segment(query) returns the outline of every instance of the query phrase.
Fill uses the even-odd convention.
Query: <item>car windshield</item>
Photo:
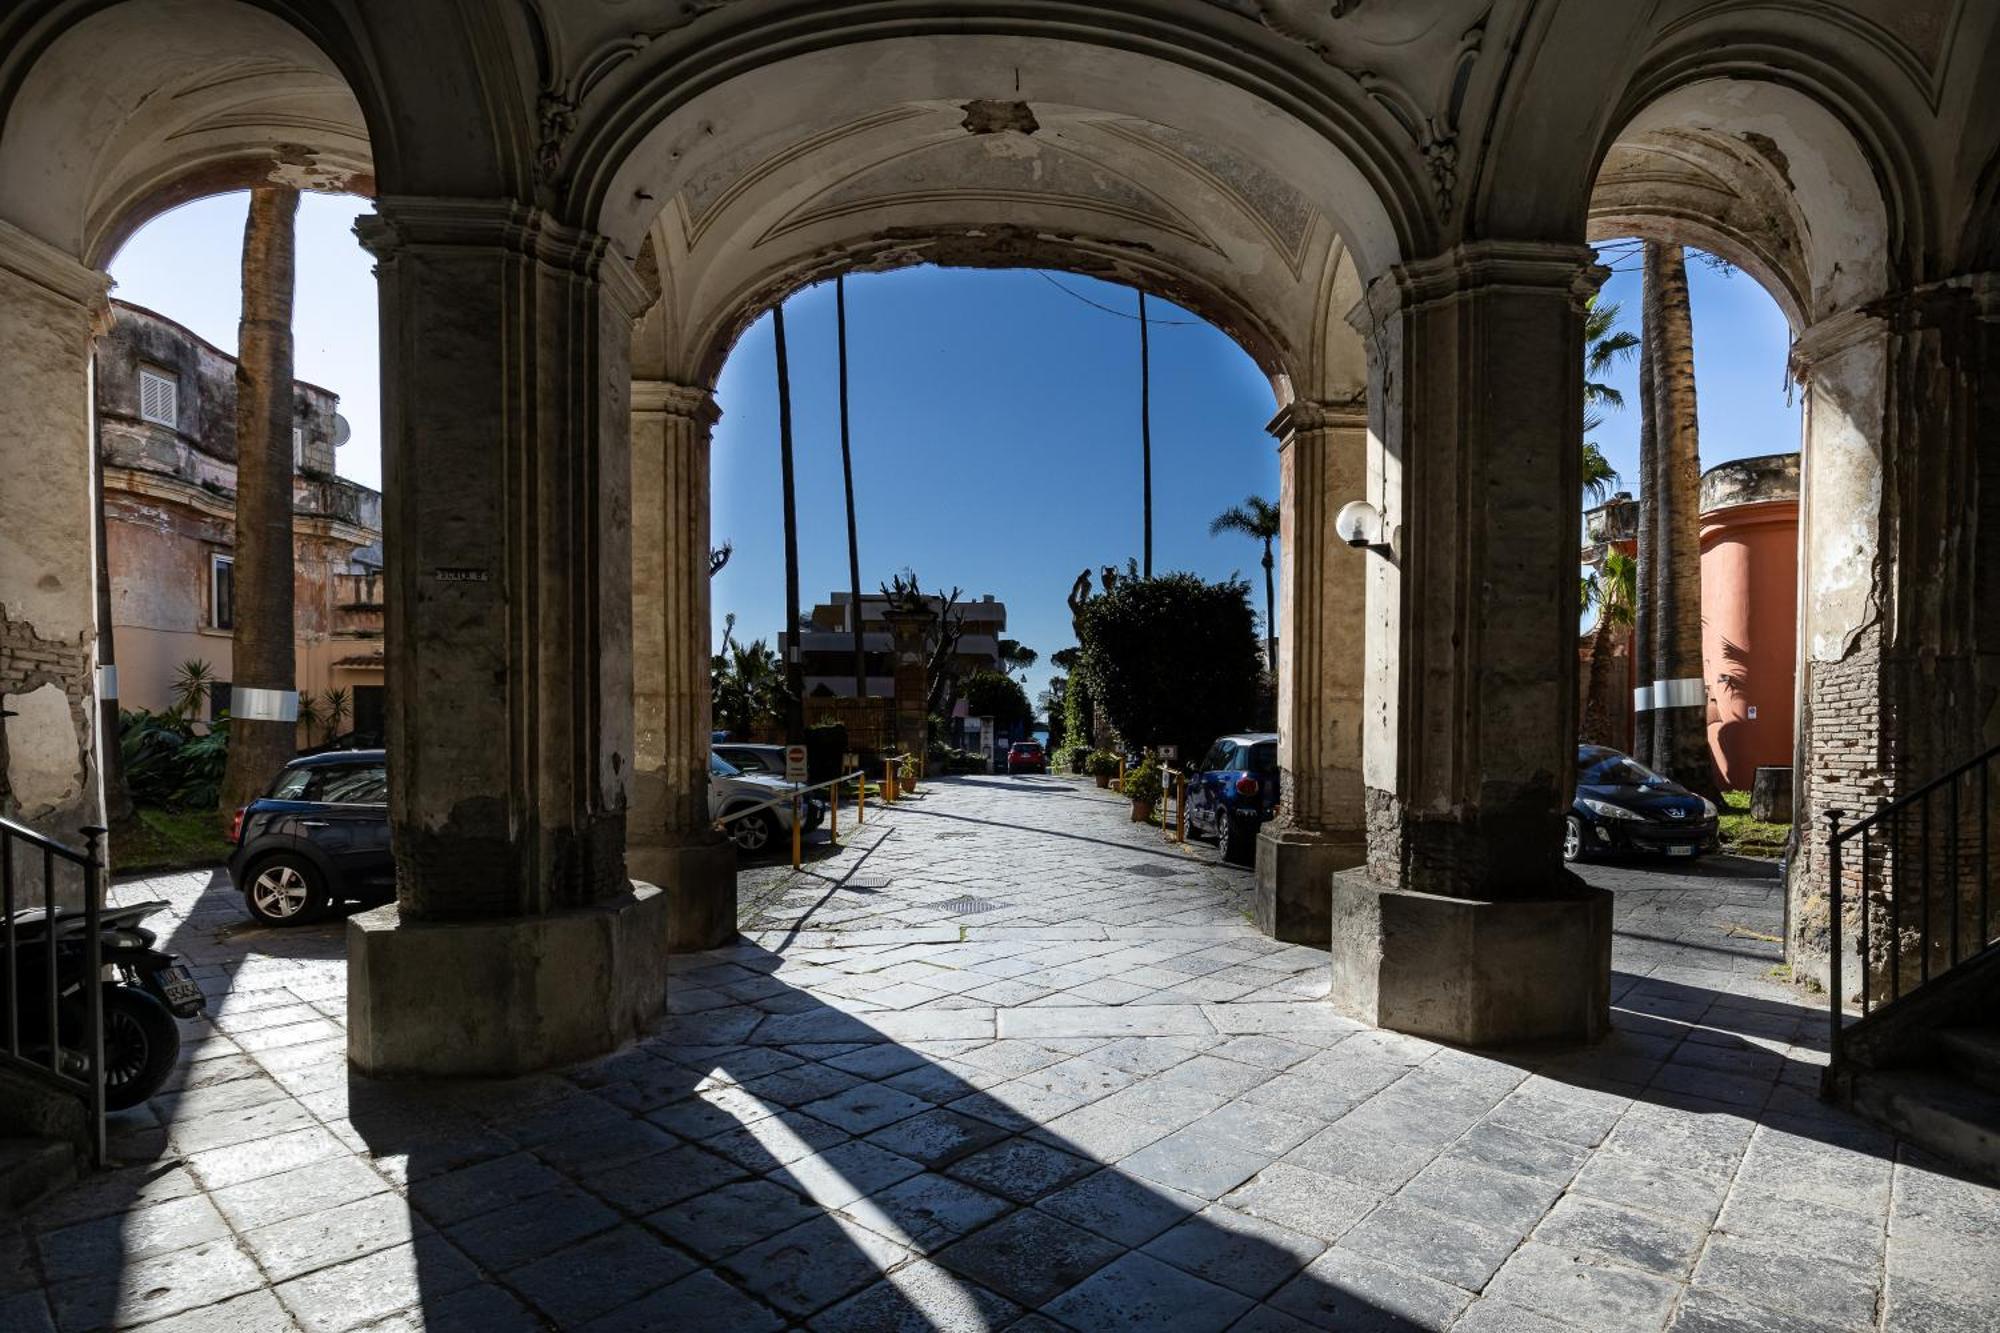
[[[1613,753],[1604,755],[1584,767],[1579,780],[1587,785],[1608,786],[1650,786],[1663,784],[1668,780],[1627,756]]]
[[[712,753],[710,767],[712,776],[727,778],[743,776],[740,770],[719,756]]]

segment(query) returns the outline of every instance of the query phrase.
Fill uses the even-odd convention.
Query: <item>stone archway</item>
[[[677,191],[654,199],[638,267],[660,293],[634,338],[635,692],[638,748],[628,840],[632,873],[673,890],[677,942],[708,948],[734,933],[734,879],[729,857],[706,832],[707,664],[707,439],[715,411],[707,390],[741,329],[787,292],[839,272],[921,264],[1058,268],[1123,282],[1169,296],[1234,336],[1271,378],[1281,459],[1284,579],[1279,685],[1284,811],[1259,850],[1263,925],[1283,939],[1324,944],[1329,934],[1327,874],[1361,861],[1360,712],[1362,565],[1333,540],[1332,516],[1364,487],[1366,355],[1346,316],[1363,293],[1357,258],[1334,219],[1266,156],[1133,113],[1032,98],[983,96],[1016,78],[1008,61],[1033,57],[1022,87],[1073,91],[1060,72],[1080,58],[1062,44],[928,39],[876,44],[779,64],[713,91],[716,106],[758,106],[773,90],[827,87],[832,123],[806,113],[787,127],[705,135],[698,153],[640,148]],[[648,141],[684,143],[683,122],[707,125],[712,108],[698,103],[669,115]],[[892,80],[859,81],[861,68],[921,71]]]
[[[1921,445],[1895,418],[1899,364],[1910,352],[1905,340],[1936,315],[1940,293],[1899,287],[1897,240],[1910,224],[1893,213],[1882,173],[1853,132],[1828,107],[1795,89],[1749,79],[1706,79],[1675,86],[1636,112],[1607,148],[1589,206],[1593,238],[1627,235],[1705,248],[1755,276],[1782,309],[1794,333],[1788,368],[1806,393],[1802,431],[1795,821],[1801,835],[1788,886],[1788,951],[1797,975],[1825,980],[1828,967],[1827,871],[1817,824],[1827,809],[1865,810],[1963,756],[1964,744],[1929,730],[1920,717],[1971,692],[1972,681],[1935,681],[1946,690],[1910,713],[1884,706],[1910,678],[1897,657],[1921,655],[1895,610],[1909,601],[1907,553],[1898,551],[1897,531],[1915,519],[1926,497],[1897,483],[1922,466],[1912,455]]]
[[[274,180],[312,189],[373,193],[374,165],[363,111],[339,64],[300,27],[238,0],[128,0],[96,9],[42,41],[33,40],[33,13],[18,16],[25,31],[1,32],[0,177],[0,342],[8,364],[7,409],[0,418],[0,666],[0,687],[18,716],[7,720],[0,749],[0,792],[9,813],[72,843],[80,826],[104,822],[97,766],[98,735],[90,342],[107,313],[105,268],[124,238],[154,214],[192,198]]]

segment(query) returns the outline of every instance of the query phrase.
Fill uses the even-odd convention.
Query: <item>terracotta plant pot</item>
[[[1153,807],[1150,802],[1134,800],[1131,806],[1131,822],[1147,822],[1151,818]]]
[[[1110,785],[1111,779],[1109,775],[1105,774],[1094,774],[1094,780],[1098,789],[1107,789]]]

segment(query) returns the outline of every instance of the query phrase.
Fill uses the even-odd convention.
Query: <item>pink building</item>
[[[1758,766],[1790,767],[1793,763],[1797,632],[1799,454],[1794,453],[1735,460],[1705,471],[1701,485],[1701,559],[1704,675],[1708,686],[1710,744],[1721,785],[1728,789],[1749,789]]]

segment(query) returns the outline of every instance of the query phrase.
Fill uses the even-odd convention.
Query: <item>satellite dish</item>
[[[351,425],[343,415],[335,412],[334,416],[332,444],[337,448],[346,444],[350,439],[352,434]]]

